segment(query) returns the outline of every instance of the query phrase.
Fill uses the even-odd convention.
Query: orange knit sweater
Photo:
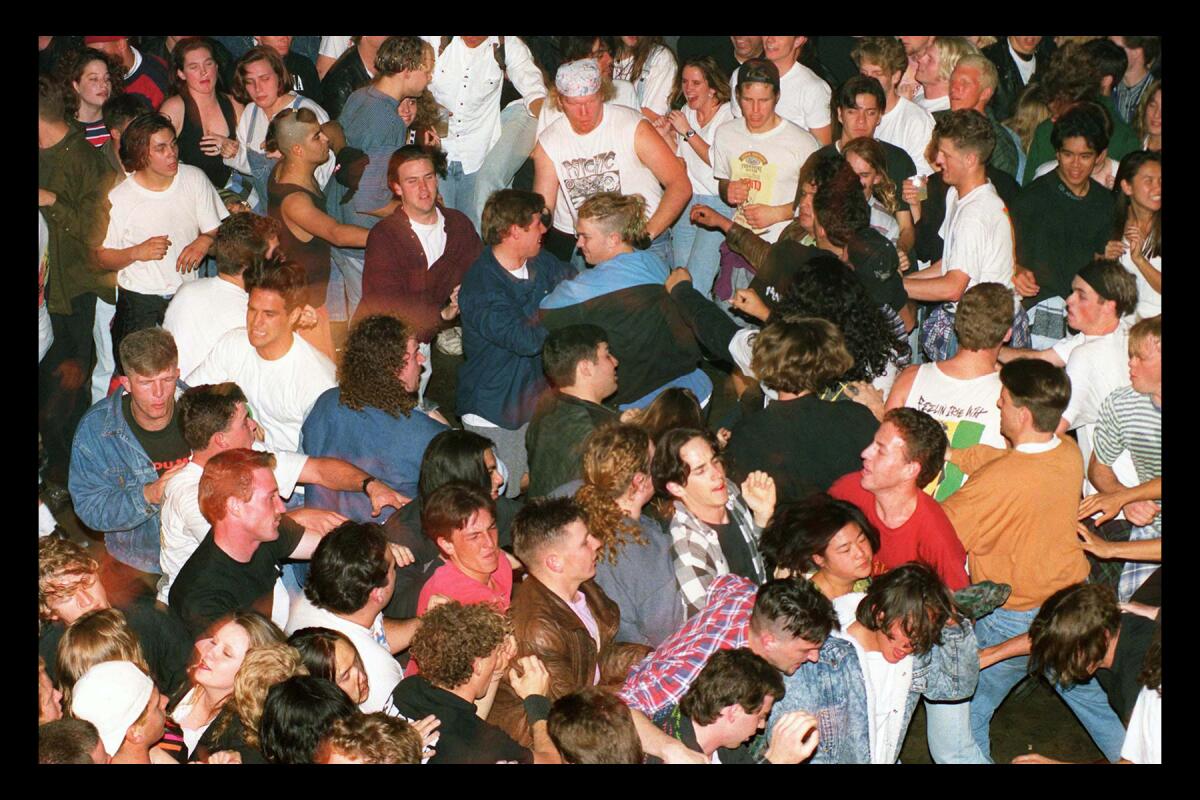
[[[1076,522],[1084,474],[1080,450],[1072,438],[1062,437],[1058,446],[1044,453],[1025,453],[1013,449],[1003,450],[983,445],[952,451],[952,460],[971,478],[942,504],[967,552],[971,581],[989,580],[1012,585],[1012,593],[1004,607],[1017,612],[1037,608],[1055,591],[1086,579],[1090,568],[1076,536]]]

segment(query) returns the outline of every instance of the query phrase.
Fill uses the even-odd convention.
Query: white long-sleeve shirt
[[[633,56],[631,55],[614,63],[614,78],[628,80],[634,85],[640,108],[645,107],[661,115],[668,113],[677,70],[675,58],[669,49],[658,45],[646,60],[640,75],[632,76]]]
[[[436,59],[430,89],[436,101],[450,112],[448,136],[442,138],[442,146],[450,161],[461,162],[464,174],[471,174],[479,170],[487,153],[501,136],[500,103],[504,77],[492,49],[500,44],[499,36],[490,36],[475,48],[469,48],[457,35]],[[521,95],[527,111],[535,100],[546,97],[547,92],[542,75],[528,48],[518,37],[508,35],[505,39],[505,63],[508,78]],[[423,36],[437,54],[441,42],[440,36]]]

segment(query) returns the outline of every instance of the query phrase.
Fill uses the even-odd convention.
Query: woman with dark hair
[[[661,36],[620,36],[614,58],[614,77],[629,81],[633,84],[639,108],[647,115],[665,115],[670,109],[673,82],[676,72],[676,60],[670,49],[666,47]]]
[[[500,495],[506,479],[496,458],[492,441],[481,435],[466,430],[453,429],[443,431],[431,440],[422,460],[416,498],[390,517],[382,526],[389,541],[408,547],[414,553],[414,564],[396,570],[396,586],[392,600],[385,612],[386,616],[408,619],[416,616],[417,601],[425,582],[442,563],[437,545],[422,532],[421,515],[424,501],[438,488],[453,481],[461,481],[487,490],[496,502],[496,521],[500,548],[512,549],[512,521],[523,503]]]
[[[657,441],[665,432],[674,428],[685,428],[706,429],[706,425],[702,409],[694,393],[689,388],[672,387],[659,394],[646,409],[634,409],[626,413],[624,420],[646,431],[652,441]]]
[[[270,688],[263,709],[260,728],[261,751],[270,764],[311,764],[316,751],[334,721],[356,715],[359,711],[344,691],[335,684],[326,679],[298,674]]]
[[[1107,244],[1105,254],[1107,258],[1116,259],[1137,279],[1138,303],[1135,313],[1136,319],[1145,319],[1161,313],[1162,267],[1161,244],[1161,156],[1158,151],[1140,150],[1129,154],[1120,162],[1112,193],[1116,198],[1113,229],[1114,239]]]
[[[170,118],[175,128],[181,161],[200,168],[217,188],[224,188],[232,169],[222,161],[218,137],[228,138],[234,135],[244,106],[225,92],[214,52],[214,44],[205,37],[194,36],[183,39],[176,43],[172,56],[174,70],[171,76],[171,85],[176,93],[162,104],[160,112]]]
[[[123,93],[123,80],[113,80],[112,76],[122,74],[108,55],[94,48],[82,48],[71,52],[58,66],[61,81],[71,90],[64,93],[68,112],[80,124],[89,143],[96,147],[102,147],[110,138],[110,134],[102,115],[102,107],[110,98]]]
[[[759,546],[766,565],[775,578],[803,576],[809,579],[831,600],[853,591],[864,591],[874,570],[874,555],[880,545],[879,534],[858,508],[847,502],[835,499],[824,493],[818,493],[798,502],[780,504],[770,523],[763,531]]]
[[[326,628],[307,627],[295,631],[288,640],[288,644],[295,649],[309,674],[336,683],[356,705],[365,702],[369,695],[369,681],[364,664],[352,641],[342,632]]]

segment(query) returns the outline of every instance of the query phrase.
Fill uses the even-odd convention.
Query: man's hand
[[[437,730],[440,725],[440,719],[434,715],[429,715],[418,721],[410,723],[421,737],[423,748],[423,757],[425,757],[433,755],[433,747],[436,743],[440,735]]]
[[[287,512],[286,516],[302,526],[306,530],[320,535],[324,535],[341,524],[347,521],[346,517],[335,511],[311,508],[301,508]]]
[[[727,447],[732,435],[731,429],[722,427],[717,430],[716,436],[718,443],[722,449]]]
[[[1040,287],[1033,272],[1025,268],[1015,265],[1013,282],[1016,289],[1022,297],[1032,297],[1037,295],[1040,290]]]
[[[77,359],[67,359],[60,363],[52,372],[58,379],[60,388],[65,391],[75,391],[82,386],[87,377],[83,372],[81,365]]]
[[[690,221],[694,224],[727,232],[732,225],[732,220],[706,205],[698,204],[692,207],[690,214]]]
[[[202,233],[182,251],[177,259],[177,271],[185,273],[195,270],[205,258],[213,242],[213,238],[206,234]]]
[[[632,408],[624,410],[620,415],[619,420],[621,424],[636,424],[643,414],[643,409],[637,408]]]
[[[1086,526],[1081,523],[1077,523],[1077,534],[1082,541],[1080,545],[1081,549],[1102,560],[1111,559],[1114,555],[1111,543],[1101,538],[1093,536]]]
[[[759,203],[744,205],[742,209],[743,215],[749,225],[756,229],[767,228],[774,224],[790,218],[790,207],[786,206],[782,208]]]
[[[919,194],[920,190],[913,183],[913,178],[903,180],[901,186],[903,199],[911,206],[919,207],[921,202]],[[923,181],[927,180],[927,176],[921,179]]]
[[[319,320],[317,311],[310,305],[306,304],[303,308],[300,316],[297,322],[297,328],[302,329],[310,329],[315,327]],[[263,426],[259,426],[260,431]]]
[[[744,178],[736,180],[730,180],[727,189],[727,199],[730,206],[737,206],[745,203],[749,195],[751,184],[749,180]]]
[[[752,512],[756,524],[764,528],[769,522],[776,506],[776,485],[772,477],[763,471],[754,471],[749,474],[741,486],[743,500]]]
[[[669,295],[675,286],[682,282],[692,282],[692,276],[688,269],[684,267],[678,267],[671,270],[665,283],[665,288]]]
[[[437,607],[453,601],[453,598],[442,594],[432,594],[427,602],[425,612],[426,613]]]
[[[803,711],[794,711],[782,715],[772,731],[768,748],[764,758],[772,764],[797,764],[810,758],[819,744],[819,733],[816,716]]]
[[[371,503],[373,517],[379,517],[384,507],[390,506],[394,508],[399,509],[411,502],[410,498],[399,493],[379,479],[375,479],[367,484],[367,495]]]
[[[397,568],[401,568],[414,563],[415,559],[414,555],[410,548],[394,543],[389,542],[388,546],[394,557]]]
[[[510,669],[508,675],[510,683],[515,693],[522,699],[535,695],[545,695],[550,685],[550,674],[542,661],[535,654],[518,659],[516,667]],[[518,675],[518,667],[523,674]]]
[[[38,204],[39,208],[55,205],[56,200],[56,193],[40,188],[38,190]]]
[[[731,299],[731,305],[741,312],[761,321],[766,321],[771,313],[769,308],[754,289],[745,288],[737,290]]]
[[[911,263],[907,254],[903,249],[897,248],[897,253],[899,265],[898,270],[902,275],[910,269]]]
[[[1126,519],[1134,525],[1140,527],[1149,525],[1153,523],[1154,519],[1160,511],[1160,507],[1154,501],[1144,500],[1127,504],[1124,508]]]
[[[233,750],[226,750],[213,753],[208,757],[207,761],[197,762],[190,762],[193,763],[220,764],[243,764],[241,754]]]
[[[165,491],[166,483],[185,466],[187,462],[184,462],[172,467],[164,472],[156,481],[144,485],[143,493],[147,502],[154,505],[161,505]]]
[[[151,237],[135,247],[133,254],[133,261],[156,261],[164,258],[171,243],[167,235],[160,235]]]
[[[458,296],[461,284],[454,287],[449,298],[448,304],[442,309],[440,313],[443,320],[448,321],[456,318],[459,314]]]
[[[1086,497],[1081,501],[1078,511],[1078,519],[1083,519],[1091,517],[1101,511],[1101,516],[1094,522],[1098,526],[1114,518],[1118,515],[1125,504],[1123,492],[1102,492]]]
[[[881,391],[872,384],[865,381],[857,381],[846,385],[846,393],[853,401],[858,403],[870,410],[877,420],[881,421],[886,410],[884,397]]]

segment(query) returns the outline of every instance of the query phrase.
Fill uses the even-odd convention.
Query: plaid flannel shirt
[[[728,574],[711,581],[703,608],[642,661],[631,670],[619,695],[628,706],[640,710],[652,719],[660,712],[677,704],[696,678],[712,654],[720,650],[747,647],[749,622],[758,591],[756,584],[740,576]]]
[[[708,525],[697,518],[679,501],[675,501],[676,512],[670,523],[669,531],[672,538],[671,557],[677,584],[684,598],[688,618],[704,608],[708,586],[718,577],[729,573],[729,565],[720,545],[718,534]],[[740,499],[740,494],[735,484],[727,480],[728,498],[726,505],[731,523],[735,523],[752,556],[757,584],[766,582],[765,565],[756,545],[762,529],[755,524],[751,512]]]

